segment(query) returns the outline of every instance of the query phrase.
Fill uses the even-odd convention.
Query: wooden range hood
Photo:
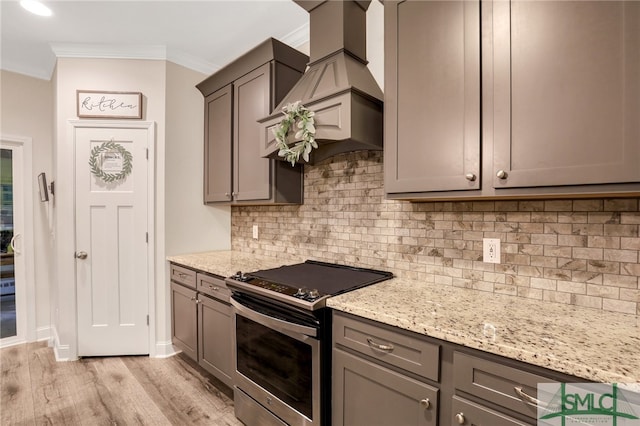
[[[362,150],[382,150],[383,130],[383,93],[367,67],[366,52],[366,12],[371,0],[319,1],[293,0],[310,13],[310,61],[306,72],[270,115],[260,120],[262,131],[261,149],[263,157],[280,159],[273,131],[283,118],[282,109],[284,105],[298,101],[315,113],[316,140],[320,146],[311,152],[309,163],[313,164],[340,153]]]

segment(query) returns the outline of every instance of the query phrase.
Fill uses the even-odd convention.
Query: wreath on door
[[[131,153],[124,148],[123,146],[112,141],[107,141],[93,148],[90,154],[89,165],[91,173],[99,179],[107,183],[117,182],[126,178],[132,172],[132,162],[133,158]],[[122,161],[122,165],[118,172],[105,171],[103,167],[108,157],[116,158]]]

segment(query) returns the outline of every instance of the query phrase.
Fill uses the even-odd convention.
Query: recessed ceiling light
[[[52,10],[39,1],[33,0],[20,0],[20,4],[23,8],[32,13],[41,16],[52,16]]]

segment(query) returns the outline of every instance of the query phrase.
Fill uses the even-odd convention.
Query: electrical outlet
[[[483,238],[483,263],[494,263],[498,264],[501,263],[500,248],[500,239],[490,238]]]
[[[254,224],[252,228],[253,239],[258,239],[258,225],[256,225]]]

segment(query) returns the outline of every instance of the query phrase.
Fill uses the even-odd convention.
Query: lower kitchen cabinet
[[[186,355],[197,361],[197,306],[195,302],[197,299],[197,292],[175,282],[171,282],[172,305],[171,309],[172,317],[172,343]]]
[[[333,312],[333,355],[332,412],[333,424],[337,426],[384,425],[427,425],[508,426],[537,425],[537,383],[563,382],[567,383],[584,382],[582,379],[507,358],[443,341],[338,311]]]
[[[231,375],[232,370],[231,343],[231,306],[214,299],[200,294],[198,309],[198,323],[199,327],[198,338],[198,354],[199,364],[209,372],[217,377],[232,388]]]
[[[229,303],[230,292],[221,278],[216,277],[172,264],[171,269],[172,280],[171,285],[172,341],[173,345],[196,362],[207,371],[227,385],[232,387],[231,373],[232,369],[231,307]]]
[[[333,424],[337,426],[342,425],[378,425],[382,426],[393,425],[437,425],[438,389],[372,362],[343,351],[336,348],[333,357],[334,366],[333,411]]]

